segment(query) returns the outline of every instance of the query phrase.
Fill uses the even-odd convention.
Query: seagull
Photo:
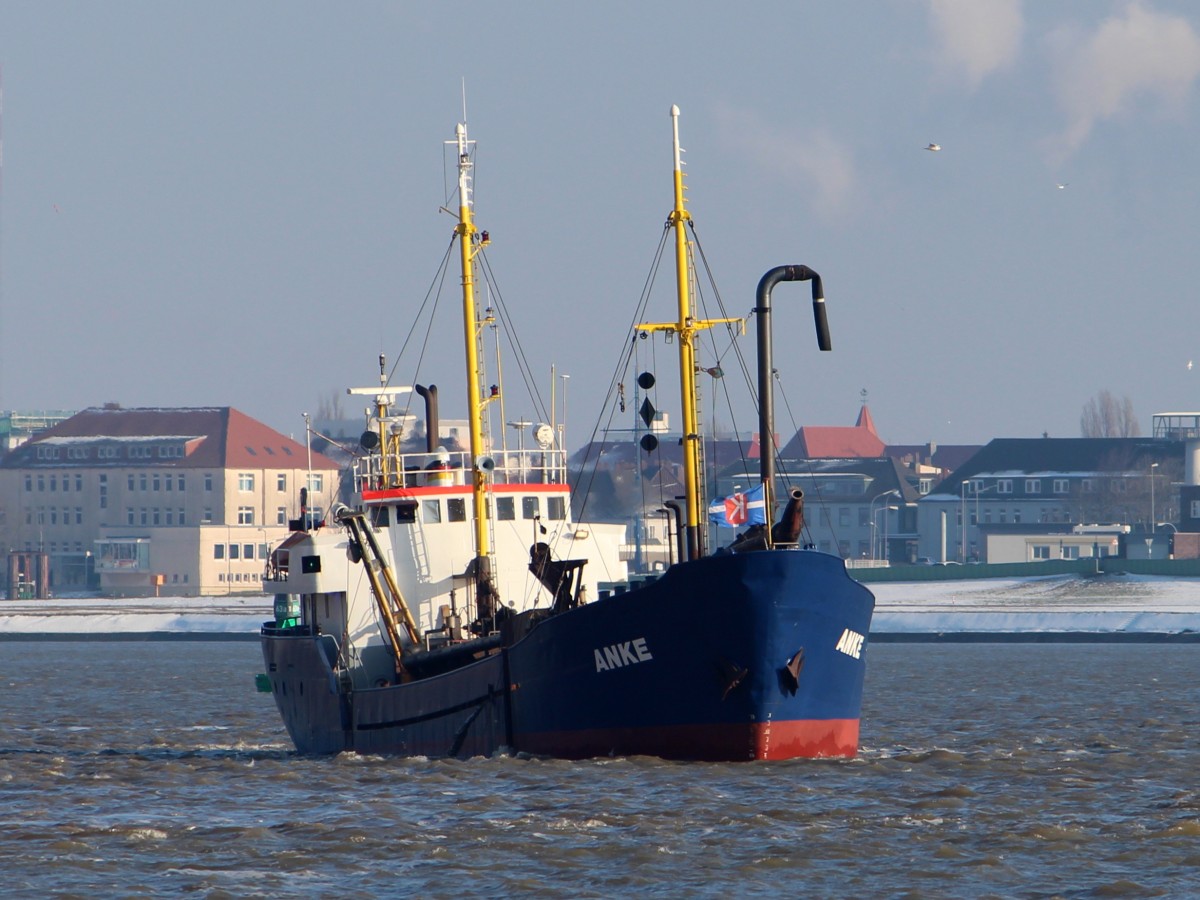
[[[1193,367],[1193,361],[1189,360],[1186,366],[1187,370],[1189,370],[1190,371]]]
[[[1068,186],[1069,183],[1064,182],[1062,183],[1058,183],[1057,182],[1056,187],[1061,190]]]
[[[940,145],[936,143],[930,143],[925,149],[928,151],[939,151],[942,149]]]

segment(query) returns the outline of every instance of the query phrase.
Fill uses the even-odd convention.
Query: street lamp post
[[[1151,506],[1151,515],[1150,528],[1152,535],[1156,528],[1155,484],[1155,474],[1154,470],[1159,467],[1159,463],[1155,462],[1150,464],[1150,484]]]
[[[870,524],[871,556],[873,562],[876,558],[876,535],[875,504],[881,497],[890,496],[900,497],[898,490],[891,489],[880,493],[873,497],[869,505]]]
[[[967,522],[965,501],[968,485],[973,483],[965,478],[961,485],[961,519],[960,542],[961,562],[966,565],[967,559],[966,546]],[[986,492],[996,489],[998,485],[994,484],[987,487],[972,490],[971,494],[975,497],[976,526],[978,530],[979,512],[979,495]]]
[[[898,509],[898,507],[886,504],[876,509],[874,515],[883,514],[883,540],[880,548],[882,560],[886,562],[889,561],[887,550],[887,544],[888,522],[886,512]],[[875,537],[879,534],[873,517],[872,524],[873,531],[872,544],[872,559],[875,559]]]

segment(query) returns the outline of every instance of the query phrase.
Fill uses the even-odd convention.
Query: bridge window
[[[529,520],[538,518],[540,515],[540,507],[539,498],[535,496],[527,496],[522,498],[522,512],[523,518]]]
[[[565,498],[556,496],[548,497],[547,503],[548,511],[548,518],[555,520],[563,520],[567,517],[565,511],[566,507]]]
[[[449,498],[447,501],[447,519],[451,522],[462,522],[466,520],[466,502],[464,498]]]
[[[504,521],[510,521],[515,520],[515,504],[513,496],[496,497],[496,510],[497,520]]]
[[[436,499],[428,499],[423,501],[422,506],[422,514],[423,522],[430,524],[442,522],[440,501]]]

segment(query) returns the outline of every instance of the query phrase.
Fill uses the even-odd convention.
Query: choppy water
[[[1149,645],[879,645],[872,647],[859,760],[715,765],[624,758],[580,763],[504,758],[463,762],[369,758],[300,759],[291,755],[269,695],[255,694],[251,677],[262,665],[254,644],[124,643],[2,643],[0,649],[0,888],[6,896],[476,896],[1127,897],[1191,895],[1200,889],[1200,647]]]

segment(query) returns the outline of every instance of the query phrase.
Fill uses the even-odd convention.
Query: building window
[[[1081,490],[1086,493],[1090,493],[1095,491],[1095,480],[1090,478],[1086,478],[1081,480]]]
[[[323,474],[319,473],[309,473],[307,481],[309,493],[318,493],[323,491]]]
[[[238,478],[238,490],[241,492],[250,492],[254,491],[254,473],[239,473]]]
[[[254,508],[250,506],[238,506],[238,525],[254,525]]]
[[[164,480],[165,482],[164,486],[166,491],[171,492],[173,489],[173,480],[171,476],[167,475]]]
[[[465,498],[449,498],[447,501],[447,519],[451,522],[462,522],[466,520],[466,503]]]
[[[1075,560],[1079,558],[1079,547],[1075,545],[1070,545],[1061,547],[1061,554],[1063,559]]]
[[[282,473],[277,475],[277,490],[280,492],[286,492],[287,488],[287,475]]]
[[[203,512],[202,519],[202,523],[209,524],[213,522],[213,513],[211,508],[205,508]]]
[[[522,517],[527,520],[537,519],[540,515],[540,507],[539,498],[535,496],[526,496],[522,498]]]
[[[838,522],[839,526],[849,526],[850,522],[850,507],[838,507]]]
[[[152,480],[153,490],[157,492],[161,490],[161,482],[160,475],[155,474]]]
[[[1025,490],[1026,494],[1037,494],[1041,493],[1041,479],[1025,479]]]
[[[497,520],[502,521],[510,521],[515,520],[515,502],[513,497],[496,497],[496,510]]]
[[[1125,493],[1127,489],[1127,485],[1124,479],[1117,478],[1110,481],[1111,492],[1115,493]]]
[[[1050,557],[1050,549],[1049,545],[1035,545],[1031,548],[1033,560],[1048,560]]]
[[[1200,518],[1200,500],[1192,500],[1190,503],[1190,518]]]
[[[566,516],[566,498],[559,496],[550,496],[547,501],[548,512],[547,513],[549,519],[559,521],[565,520]]]
[[[285,507],[278,507],[277,509],[276,524],[283,526],[287,525],[287,512]]]
[[[185,511],[182,507],[178,511],[177,520],[177,524],[181,526],[185,525]]]
[[[213,558],[219,560],[225,558],[225,544],[215,544],[213,548],[214,552]]]
[[[148,479],[146,474],[140,474],[140,482],[139,486],[141,491],[148,491]]]
[[[80,526],[83,522],[83,512],[82,507],[75,507],[75,523]]]
[[[133,508],[127,508],[126,511],[127,524],[131,526],[135,524],[135,512]]]
[[[1053,484],[1053,492],[1056,494],[1065,494],[1069,493],[1069,483],[1068,479],[1054,479]]]
[[[159,507],[152,510],[152,525],[157,526],[161,524],[161,516]]]
[[[148,524],[148,510],[145,508],[141,508],[139,511],[140,524],[144,526]]]
[[[243,559],[251,560],[255,559],[254,544],[244,544],[242,548],[242,553]]]
[[[997,493],[1003,494],[1008,493],[1012,493],[1012,479],[997,479]]]
[[[174,511],[171,509],[165,509],[165,524],[168,526],[172,526],[174,523]]]
[[[236,560],[240,558],[240,546],[234,542],[228,545],[229,560]]]
[[[213,475],[210,473],[206,473],[204,476],[204,490],[207,492],[211,492],[213,489]]]
[[[32,475],[26,474],[24,477],[25,491],[31,493],[33,488],[33,484]]]
[[[177,490],[182,493],[185,489],[185,477],[183,474],[179,474],[176,479],[177,485]]]
[[[858,509],[858,525],[861,527],[865,527],[869,524],[868,520],[869,510],[867,506],[860,506]]]
[[[128,476],[127,487],[128,491],[135,491],[135,477],[131,472]]]

